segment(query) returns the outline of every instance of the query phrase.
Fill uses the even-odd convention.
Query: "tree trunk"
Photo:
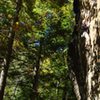
[[[5,60],[4,58],[4,63],[2,67],[2,70],[0,76],[0,100],[3,100],[4,91],[6,84],[6,82],[8,71],[10,65],[12,52],[12,48],[15,35],[15,31],[13,28],[12,31],[10,34],[9,41],[8,39],[8,43],[7,47],[8,45],[7,50],[7,54]],[[22,1],[20,0],[18,0],[17,3],[15,15],[13,23],[13,27],[16,23],[17,21],[18,23],[18,15],[21,8]]]
[[[41,56],[42,48],[42,43],[44,40],[43,41],[41,37],[40,41],[40,45],[38,49],[37,59],[36,59],[35,72],[33,83],[33,93],[31,99],[32,100],[38,100],[38,87],[39,81],[40,67]]]
[[[100,39],[100,0],[74,0],[74,4],[75,20],[76,21],[74,31],[72,35],[72,41],[69,45],[69,52],[68,50],[70,64],[69,65],[70,71],[74,73],[73,77],[71,78],[73,83],[75,92],[76,94],[77,100],[100,100],[100,64],[98,64],[100,60],[99,60],[98,56],[99,57]],[[74,81],[73,79],[74,77]]]
[[[30,100],[37,100],[38,96],[38,88],[39,76],[40,64],[40,57],[39,57],[36,63],[36,68],[35,66],[36,69],[34,78],[33,87],[33,92],[32,99]]]

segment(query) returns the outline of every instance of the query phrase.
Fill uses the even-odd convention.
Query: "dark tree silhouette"
[[[10,36],[8,41],[7,50],[7,54],[5,59],[4,57],[4,60],[2,61],[4,61],[2,66],[2,70],[0,76],[0,100],[3,100],[4,91],[5,89],[7,76],[10,64],[11,60],[12,51],[13,43],[15,35],[16,32],[14,28],[12,26],[12,32],[8,34],[11,34],[8,36]],[[15,15],[13,21],[13,25],[14,27],[17,23],[15,22],[18,22],[19,18],[18,17],[21,7],[22,3],[22,0],[17,0],[16,5],[16,10]]]

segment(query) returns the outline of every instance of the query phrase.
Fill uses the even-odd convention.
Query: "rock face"
[[[70,60],[71,62],[69,66],[71,71],[71,78],[73,78],[75,79],[72,79],[73,83],[75,89],[74,89],[76,94],[77,100],[100,100],[100,51],[99,53],[100,49],[100,0],[74,0],[74,5],[75,19],[76,23],[74,31],[72,37],[73,39],[71,44],[70,42],[69,48],[69,52]]]

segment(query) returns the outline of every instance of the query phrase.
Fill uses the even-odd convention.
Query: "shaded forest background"
[[[9,67],[7,75],[7,79],[6,86],[4,94],[4,100],[75,100],[75,96],[73,91],[73,87],[69,77],[69,72],[67,58],[68,43],[71,41],[71,36],[73,31],[74,23],[73,2],[72,0],[69,1],[65,0],[23,0],[21,3],[20,8],[21,6],[19,13],[16,12],[18,8],[16,8],[17,2],[16,4],[16,0],[1,0],[0,3],[0,71],[2,72],[5,63],[5,59],[6,59],[8,54],[11,53]],[[9,42],[11,39],[11,34],[15,34],[13,38],[12,52],[8,52],[8,48]]]

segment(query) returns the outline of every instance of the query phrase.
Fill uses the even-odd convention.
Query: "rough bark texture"
[[[6,84],[6,82],[8,71],[10,65],[12,52],[12,48],[15,35],[15,31],[13,28],[11,33],[10,33],[7,47],[7,54],[5,59],[4,60],[3,67],[2,65],[2,70],[0,76],[0,100],[3,100],[4,91]],[[16,10],[13,23],[15,24],[13,24],[14,26],[17,21],[18,23],[18,18],[19,12],[21,8],[22,1],[20,0],[18,0],[16,4]]]
[[[74,78],[73,83],[75,89],[74,89],[76,94],[77,100],[100,100],[100,60],[99,55],[100,55],[99,51],[100,47],[100,0],[74,0],[74,4],[75,20],[76,22],[74,31],[72,36],[73,40],[72,41],[69,45],[69,49],[70,63],[69,68],[70,66],[70,71],[74,73],[74,74],[72,77]]]

